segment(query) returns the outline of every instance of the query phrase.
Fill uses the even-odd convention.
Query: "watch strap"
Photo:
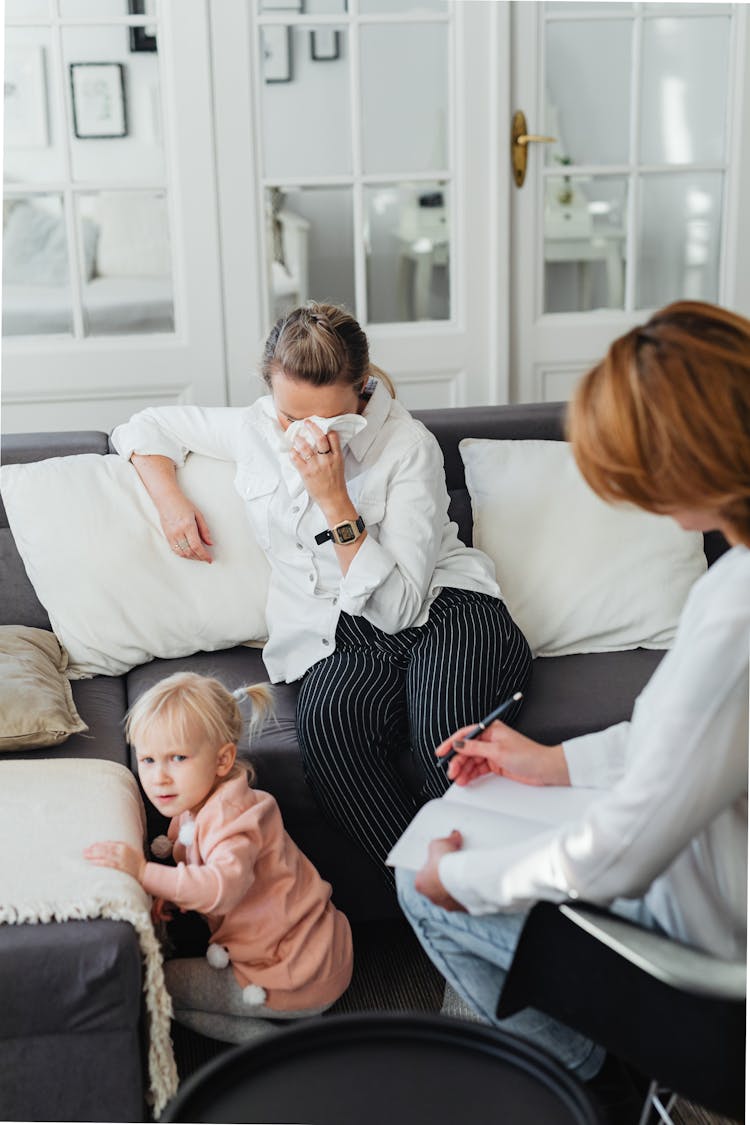
[[[343,521],[333,529],[328,529],[315,535],[316,544],[320,545],[328,541],[333,541],[343,545],[341,541],[333,532],[341,526],[356,527],[358,533],[350,542],[356,541],[365,529],[365,525],[363,517],[359,515],[355,521]]]

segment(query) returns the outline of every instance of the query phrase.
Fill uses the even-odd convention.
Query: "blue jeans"
[[[474,916],[463,912],[450,912],[433,904],[414,889],[414,872],[398,869],[396,875],[400,905],[429,957],[453,988],[487,1023],[525,1039],[546,1050],[584,1082],[594,1076],[603,1064],[605,1050],[586,1037],[549,1016],[529,1007],[505,1019],[497,1019],[495,1009],[526,917],[524,913]],[[643,901],[619,899],[609,909],[651,928],[658,928]]]

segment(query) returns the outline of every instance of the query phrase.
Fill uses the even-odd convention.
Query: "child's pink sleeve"
[[[204,865],[179,863],[175,868],[153,863],[146,864],[142,885],[148,893],[171,901],[184,910],[194,910],[204,914],[226,914],[240,902],[252,885],[254,877],[254,863],[259,850],[259,842],[244,833],[231,836],[218,843],[212,850]]]

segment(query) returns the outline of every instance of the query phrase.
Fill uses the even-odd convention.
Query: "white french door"
[[[750,108],[745,70],[750,44],[747,9],[744,4],[536,2],[513,2],[513,109],[525,112],[527,134],[556,139],[527,142],[526,182],[511,188],[512,244],[512,397],[517,401],[565,400],[582,372],[603,354],[609,342],[654,309],[680,298],[705,299],[750,313],[750,255],[745,202],[750,196]]]
[[[130,0],[9,0],[5,6],[6,120],[4,162],[3,431],[111,428],[142,406],[175,402],[222,404],[227,401],[212,116],[209,15],[206,0]]]
[[[395,379],[399,397],[409,408],[503,401],[507,396],[507,271],[499,269],[490,248],[500,241],[508,199],[507,169],[493,138],[509,101],[509,5],[464,0],[245,0],[211,5],[218,160],[223,242],[230,401],[246,403],[263,340],[276,315],[306,299],[329,300],[348,306],[367,330],[373,360]],[[251,119],[243,124],[236,105],[253,105]],[[256,378],[252,394],[263,389]]]

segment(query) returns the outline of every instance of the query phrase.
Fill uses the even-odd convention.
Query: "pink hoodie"
[[[267,990],[266,1006],[280,1011],[322,1006],[333,1002],[345,991],[351,979],[353,963],[352,939],[348,919],[331,903],[331,888],[285,832],[278,805],[270,794],[249,788],[245,774],[222,783],[206,802],[193,821],[188,811],[173,819],[168,830],[177,867],[147,862],[143,886],[148,893],[204,915],[212,932],[212,942],[226,947],[239,985],[257,984]],[[181,826],[194,824],[193,841],[186,846],[177,840]]]

